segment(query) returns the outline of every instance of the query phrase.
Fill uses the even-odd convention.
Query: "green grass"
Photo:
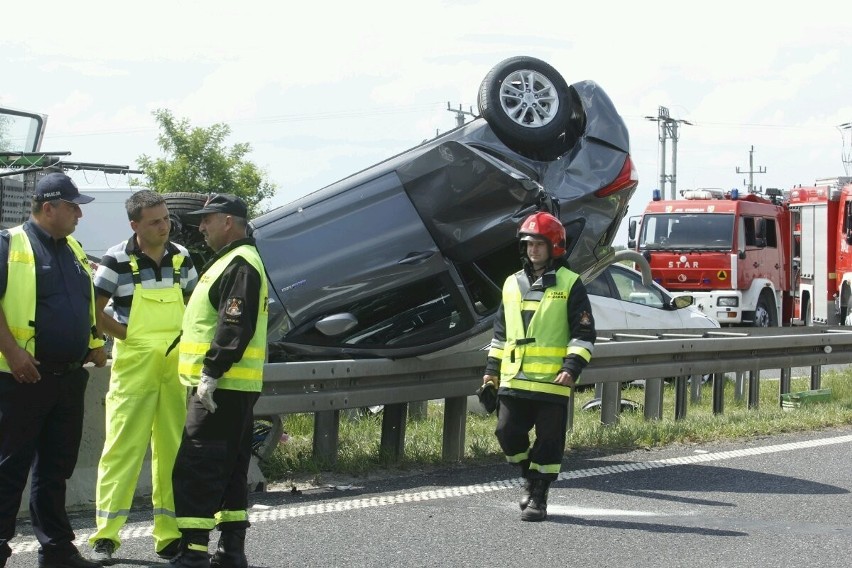
[[[723,415],[712,414],[712,394],[709,383],[703,387],[701,401],[690,403],[685,420],[674,421],[674,394],[672,385],[665,386],[663,420],[645,421],[642,412],[623,412],[617,424],[607,426],[601,425],[599,411],[581,411],[581,406],[595,395],[592,389],[577,393],[574,426],[567,439],[566,450],[624,450],[661,447],[672,444],[704,443],[789,432],[807,431],[852,424],[852,372],[823,374],[821,387],[832,389],[832,400],[789,410],[781,409],[778,402],[778,381],[761,380],[759,408],[748,410],[746,396],[736,401],[733,381],[726,381]],[[381,416],[351,412],[341,412],[337,463],[322,463],[312,457],[313,414],[288,415],[284,420],[284,428],[290,436],[261,467],[269,482],[281,482],[310,478],[319,484],[326,473],[362,476],[375,472],[391,470],[395,472],[447,465],[442,458],[443,403],[439,401],[430,401],[425,419],[408,419],[403,459],[397,464],[380,455]],[[496,417],[467,414],[464,465],[503,461],[503,457],[493,433]],[[644,391],[640,388],[627,388],[621,397],[644,403]],[[808,390],[810,383],[807,377],[792,380],[791,392]]]

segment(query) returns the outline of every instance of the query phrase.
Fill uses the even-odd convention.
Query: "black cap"
[[[246,203],[240,198],[232,194],[212,194],[207,200],[202,209],[186,213],[186,215],[198,216],[213,213],[222,213],[246,219],[248,214],[248,208]]]
[[[60,199],[77,204],[85,204],[94,200],[94,197],[79,193],[77,186],[71,178],[65,174],[60,172],[55,172],[42,177],[37,183],[34,197],[35,201],[42,202]]]

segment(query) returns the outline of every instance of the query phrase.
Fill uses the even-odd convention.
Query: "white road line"
[[[359,499],[340,500],[308,505],[283,505],[261,510],[257,506],[248,512],[251,524],[298,517],[410,503],[431,501],[486,493],[521,487],[522,477],[479,484],[392,495],[383,495]],[[691,455],[644,462],[625,463],[560,473],[559,481],[692,464],[697,464],[722,461],[735,458],[769,454],[852,442],[852,435],[842,436],[720,452]],[[127,524],[119,534],[123,541],[151,536],[153,527],[150,522]],[[38,550],[38,544],[32,536],[10,543],[13,553],[32,552]],[[577,516],[587,515],[592,516],[620,514],[616,511],[602,512],[598,509],[571,508],[571,514]],[[86,543],[93,533],[77,534],[76,544]],[[642,514],[632,510],[632,514]],[[655,513],[644,513],[651,516]]]

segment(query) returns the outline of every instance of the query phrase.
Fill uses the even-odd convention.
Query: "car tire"
[[[174,192],[163,194],[172,224],[170,239],[174,242],[182,245],[187,248],[197,269],[201,267],[212,254],[197,226],[198,220],[190,218],[187,213],[201,209],[209,196],[205,194],[188,192]]]
[[[522,56],[506,59],[492,68],[481,83],[478,98],[479,110],[497,137],[514,151],[535,159],[553,159],[564,152],[574,141],[566,141],[566,132],[569,128],[569,124],[581,111],[579,103],[570,94],[569,86],[559,72],[545,62],[531,57]]]
[[[175,217],[183,223],[187,220],[186,215],[187,213],[201,209],[206,202],[208,195],[199,193],[185,192],[174,192],[162,194],[165,200],[171,216]]]

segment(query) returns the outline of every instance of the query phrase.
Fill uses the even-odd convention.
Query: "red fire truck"
[[[790,213],[779,190],[762,195],[748,194],[740,196],[735,189],[728,193],[718,189],[682,190],[682,199],[672,200],[655,199],[648,205],[638,225],[635,217],[630,222],[630,246],[643,254],[650,264],[654,279],[670,291],[692,293],[697,307],[724,325],[776,326],[790,319],[793,305],[790,292],[793,288],[792,273]]]
[[[681,191],[682,199],[672,200],[653,199],[641,217],[630,220],[629,246],[641,252],[649,262],[655,280],[673,292],[689,292],[695,299],[695,305],[724,325],[778,326],[783,325],[843,324],[852,301],[852,177],[821,179],[812,187],[796,187],[786,192],[771,189],[762,194],[739,195],[737,190],[700,189]]]
[[[846,325],[852,293],[852,254],[849,249],[852,244],[852,177],[838,177],[819,180],[811,187],[794,187],[788,193],[788,203],[791,216],[794,289],[793,323],[808,325],[817,324]]]

